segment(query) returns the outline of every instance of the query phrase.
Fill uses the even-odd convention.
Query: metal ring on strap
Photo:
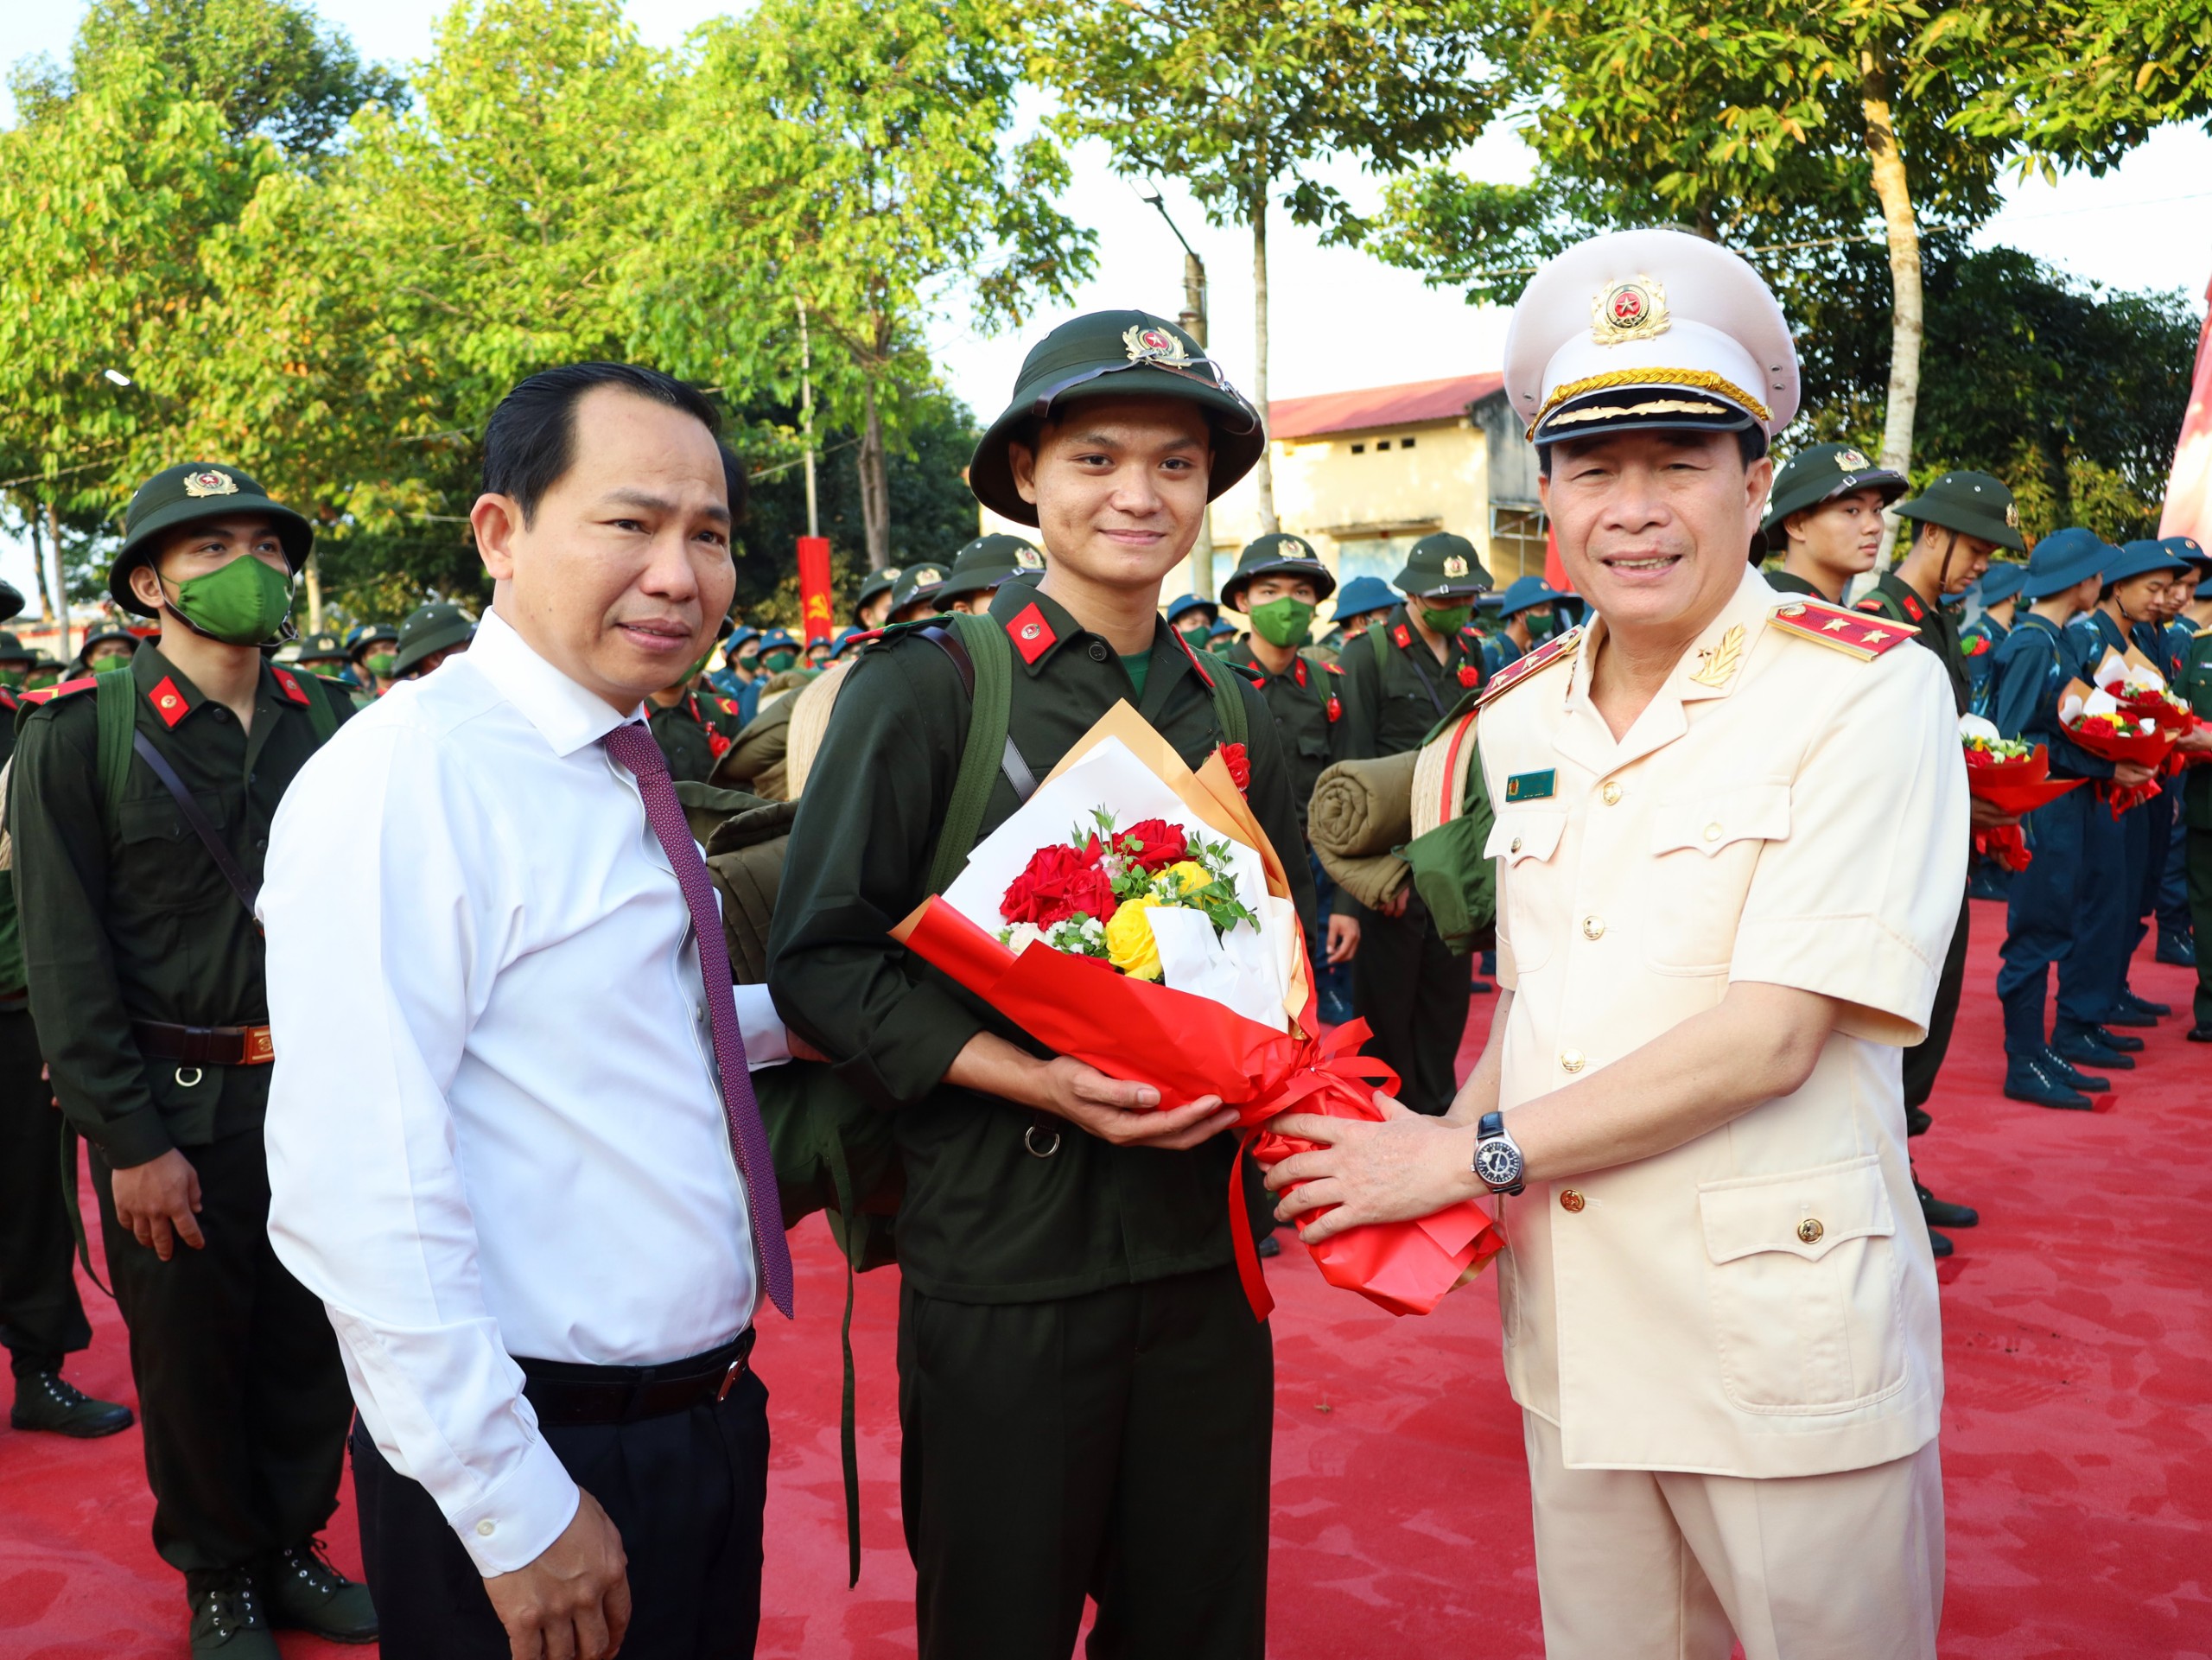
[[[1050,1145],[1040,1149],[1034,1138],[1040,1125],[1033,1124],[1025,1129],[1024,1140],[1025,1149],[1033,1156],[1040,1159],[1046,1159],[1054,1155],[1059,1149],[1061,1143],[1060,1133],[1056,1129],[1049,1129]]]
[[[178,1067],[175,1073],[175,1080],[180,1087],[189,1088],[196,1086],[203,1080],[204,1072],[200,1067]]]

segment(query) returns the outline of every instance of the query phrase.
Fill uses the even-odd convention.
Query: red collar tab
[[[1294,675],[1297,685],[1303,690],[1308,685],[1308,671],[1306,659],[1300,655],[1294,659]]]
[[[280,688],[289,701],[297,705],[305,706],[310,702],[308,696],[296,677],[285,669],[272,665],[271,671]]]
[[[1855,608],[1861,612],[1879,615],[1883,612],[1883,607],[1878,598],[1871,595],[1857,602]]]
[[[1409,624],[1402,623],[1395,626],[1392,631],[1392,638],[1396,645],[1402,649],[1409,649],[1412,644],[1412,635]]]
[[[1925,609],[1916,595],[1906,594],[1900,596],[1903,607],[1910,619],[1916,623],[1924,618]]]
[[[174,728],[188,713],[188,703],[171,678],[165,677],[148,694],[151,703],[168,728]],[[274,671],[281,678],[284,677],[283,671]]]
[[[18,695],[21,702],[35,704],[43,703],[59,696],[93,690],[97,680],[92,677],[82,677],[52,687],[25,690]]]
[[[1007,632],[1014,646],[1027,665],[1033,665],[1057,643],[1057,635],[1038,605],[1032,602],[1007,624]]]

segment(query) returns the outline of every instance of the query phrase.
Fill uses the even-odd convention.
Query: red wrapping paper
[[[1395,1091],[1399,1081],[1385,1064],[1350,1053],[1367,1034],[1359,1021],[1322,1041],[1275,1031],[1203,998],[1120,975],[1105,962],[1034,945],[1017,956],[944,901],[932,897],[893,930],[893,937],[1050,1048],[1120,1079],[1152,1085],[1168,1110],[1213,1094],[1235,1109],[1253,1155],[1267,1167],[1307,1146],[1265,1131],[1265,1123],[1290,1108],[1346,1118],[1377,1120],[1374,1090]],[[1465,1275],[1490,1260],[1505,1243],[1494,1220],[1479,1205],[1468,1200],[1419,1221],[1365,1225],[1308,1248],[1328,1282],[1360,1294],[1395,1313],[1427,1313]],[[1232,1172],[1229,1195],[1240,1276],[1256,1317],[1266,1319],[1273,1306],[1243,1214],[1239,1178]]]
[[[2088,780],[2082,779],[2052,779],[2048,775],[2047,749],[2037,745],[2028,757],[2003,760],[1968,747],[1966,754],[1970,793],[2008,814],[2024,815],[2045,805]],[[2032,858],[2019,825],[1976,830],[1973,841],[1976,853],[1998,859],[2006,868],[2016,871],[2026,868]]]

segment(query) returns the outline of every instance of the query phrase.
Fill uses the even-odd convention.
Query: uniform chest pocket
[[[1325,761],[1329,755],[1329,745],[1326,736],[1321,734],[1307,733],[1297,738],[1296,746],[1298,754],[1304,760]]]
[[[1789,790],[1783,783],[1753,783],[1728,786],[1694,799],[1662,803],[1653,811],[1651,849],[1656,864],[1649,890],[1651,924],[1646,933],[1645,961],[1657,971],[1681,974],[1711,974],[1726,970],[1742,909],[1762,849],[1767,843],[1787,838],[1790,826]]]
[[[1564,809],[1516,807],[1499,811],[1484,847],[1484,855],[1500,861],[1497,921],[1517,974],[1539,969],[1548,960],[1563,925],[1569,898],[1564,873],[1558,868],[1558,856],[1568,817]]]
[[[123,802],[115,811],[116,836],[122,848],[113,876],[116,886],[134,901],[156,910],[194,905],[226,887],[220,873],[172,798],[163,796]],[[225,805],[218,796],[194,792],[193,800],[219,832],[227,824]]]
[[[1779,1175],[1745,1178],[1700,1186],[1699,1199],[1707,1255],[1710,1301],[1725,1390],[1737,1406],[1775,1413],[1844,1412],[1900,1388],[1906,1371],[1894,1209],[1876,1155],[1854,1160]]]

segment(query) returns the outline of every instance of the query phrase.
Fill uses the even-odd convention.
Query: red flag
[[[800,536],[797,540],[798,567],[800,584],[804,635],[807,642],[830,639],[835,632],[830,540],[817,536]]]
[[[1555,528],[1548,523],[1546,533],[1546,550],[1544,580],[1555,590],[1563,594],[1571,594],[1575,591],[1567,577],[1558,550]]]
[[[2208,315],[2196,356],[2191,394],[2177,443],[2159,532],[2162,537],[2190,536],[2202,544],[2212,544],[2212,315]],[[2212,284],[2207,284],[2207,306],[2212,306]]]

